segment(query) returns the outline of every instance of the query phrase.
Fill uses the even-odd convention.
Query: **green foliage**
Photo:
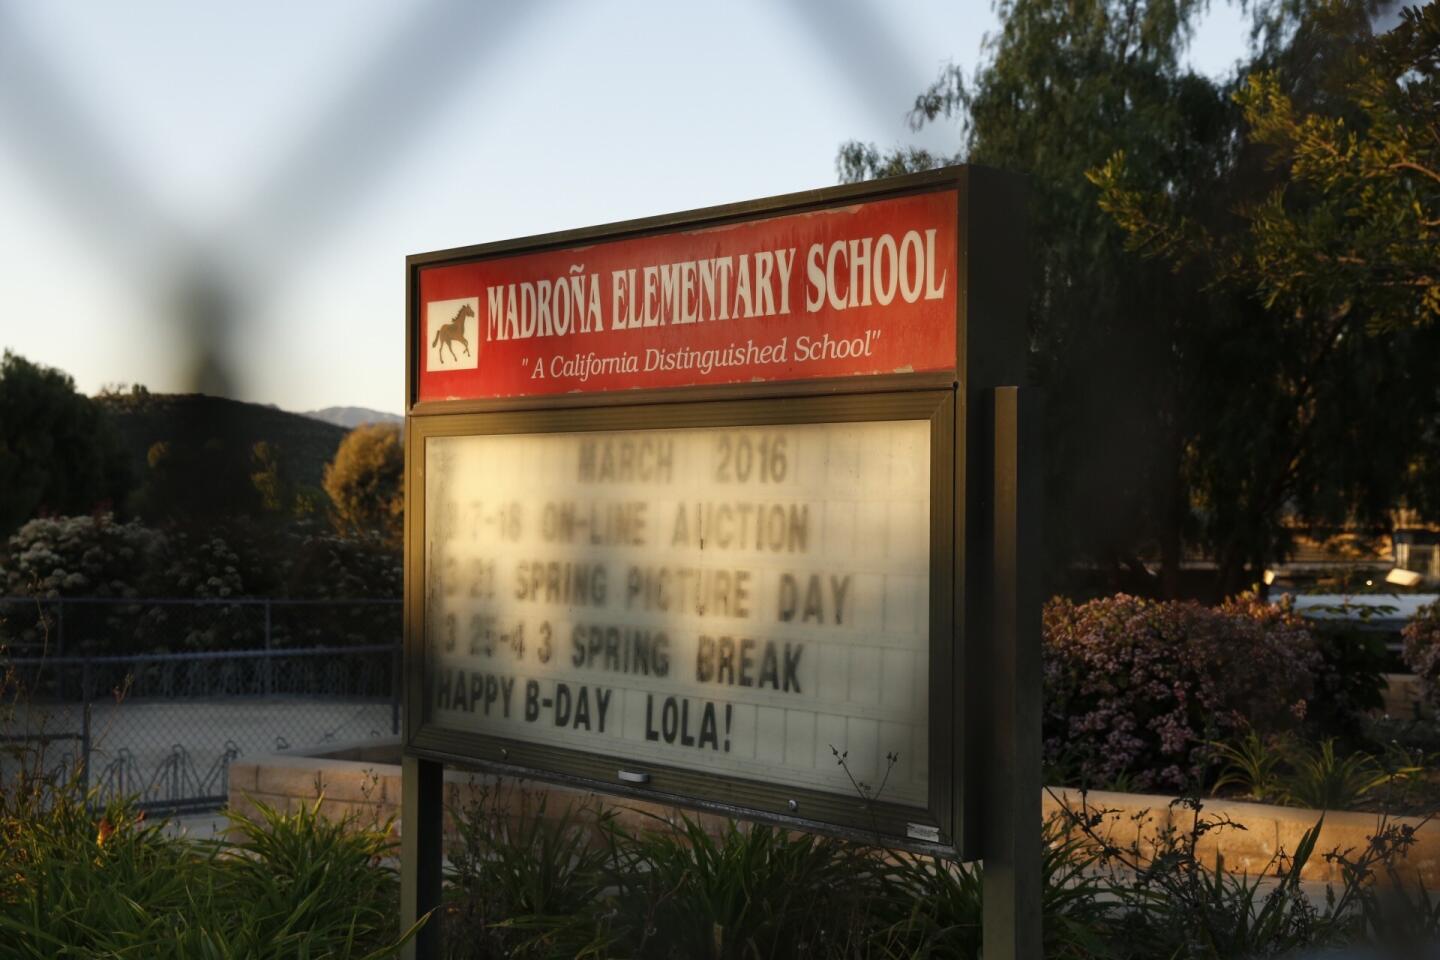
[[[1421,698],[1430,711],[1440,711],[1440,601],[1422,607],[1411,621],[1402,630],[1403,643],[1402,656],[1406,665],[1417,677]]]
[[[266,441],[260,441],[252,446],[252,471],[250,475],[251,482],[260,500],[260,508],[269,513],[284,513],[291,509],[294,495],[283,468],[283,461],[275,445]]]
[[[497,957],[581,956],[604,940],[592,914],[607,884],[607,853],[593,842],[610,817],[592,803],[551,811],[548,794],[500,784],[480,791],[464,808],[453,811],[459,841],[450,853],[451,872],[445,925],[448,956],[457,960]]]
[[[1319,658],[1305,623],[1286,608],[1269,607],[1250,594],[1213,609],[1190,602],[1156,602],[1120,595],[1077,605],[1058,597],[1045,606],[1043,618],[1044,746],[1047,759],[1087,786],[1101,783],[1113,786],[1123,774],[1132,787],[1182,789],[1196,782],[1204,764],[1207,743],[1250,725],[1271,733],[1296,726],[1308,708]]]
[[[315,598],[400,597],[403,580],[402,557],[395,543],[374,534],[343,537],[324,532],[316,532],[288,538],[287,553],[280,590],[288,596]]]
[[[292,517],[322,510],[328,505],[320,488],[325,464],[331,460],[346,431],[332,424],[269,407],[198,394],[152,394],[143,389],[103,393],[96,398],[121,441],[134,475],[144,482],[133,503],[150,522],[165,525],[199,520],[207,524],[240,510],[248,523],[260,521],[283,526]]]
[[[1264,737],[1249,729],[1241,737],[1211,744],[1211,756],[1219,771],[1210,789],[1217,794],[1229,788],[1262,802],[1324,810],[1352,810],[1377,802],[1389,810],[1411,805],[1430,765],[1429,757],[1394,746],[1380,758],[1362,750],[1341,751],[1333,737],[1314,742],[1289,733]]]
[[[1031,376],[1047,390],[1047,550],[1058,576],[1082,559],[1108,572],[1108,589],[1143,595],[1178,595],[1185,551],[1202,549],[1217,561],[1210,596],[1249,588],[1265,565],[1293,549],[1294,520],[1384,526],[1400,498],[1428,505],[1440,488],[1435,424],[1440,405],[1431,377],[1440,334],[1415,324],[1435,302],[1437,206],[1434,43],[1436,3],[1410,14],[1403,29],[1370,43],[1368,5],[1327,0],[1253,2],[1262,41],[1241,73],[1257,79],[1217,81],[1184,70],[1181,57],[1200,3],[1182,0],[1003,0],[995,6],[1001,23],[972,78],[951,67],[915,101],[912,124],[958,119],[962,146],[955,157],[847,143],[836,160],[842,179],[855,180],[965,159],[1029,175]]]
[[[235,957],[322,956],[340,958],[367,958],[393,955],[397,945],[398,879],[390,862],[396,854],[390,823],[367,829],[352,815],[336,820],[320,816],[322,797],[287,814],[258,802],[258,819],[231,814],[229,819],[240,838],[226,843],[221,891],[228,902],[245,905],[241,915],[225,933],[226,949]]]
[[[338,532],[349,535],[367,533],[397,542],[403,528],[403,479],[404,457],[399,426],[391,424],[366,424],[352,430],[341,443],[333,461],[325,470],[323,486],[332,503],[331,517]]]
[[[1226,820],[1203,817],[1197,802],[1188,828],[1167,833],[1151,856],[1143,859],[1113,850],[1109,855],[1136,872],[1137,883],[1121,892],[1127,957],[1188,956],[1221,958],[1284,955],[1303,948],[1348,940],[1342,930],[1350,921],[1345,915],[1326,915],[1314,906],[1302,885],[1302,873],[1313,854],[1322,823],[1307,831],[1289,857],[1278,857],[1254,876],[1228,871],[1219,857],[1209,869],[1198,857],[1199,843],[1211,832],[1238,828]],[[1279,877],[1267,885],[1267,875]]]
[[[1261,311],[1244,327],[1209,324],[1214,370],[1244,372],[1245,381],[1225,382],[1225,406],[1210,428],[1197,424],[1196,447],[1209,467],[1194,486],[1201,499],[1204,537],[1224,566],[1232,550],[1253,566],[1290,548],[1281,517],[1322,524],[1356,523],[1384,530],[1392,508],[1404,500],[1430,506],[1437,474],[1436,423],[1440,399],[1432,385],[1433,358],[1440,349],[1440,280],[1435,253],[1440,225],[1440,152],[1434,43],[1440,20],[1435,2],[1406,12],[1400,27],[1388,35],[1372,38],[1366,4],[1317,0],[1268,6],[1275,15],[1271,35],[1285,37],[1257,55],[1229,94],[1241,113],[1230,136],[1237,149],[1221,163],[1208,205],[1196,207],[1153,178],[1153,160],[1117,149],[1090,171],[1102,207],[1124,231],[1128,247],[1191,278],[1195,288],[1243,297]]]
[[[394,855],[388,831],[366,830],[352,820],[326,821],[314,806],[287,815],[261,805],[259,820],[235,818],[238,840],[207,843],[167,837],[161,823],[150,822],[120,801],[93,812],[76,784],[21,779],[0,782],[0,929],[7,957],[44,959],[59,956],[286,960],[297,957],[373,960],[395,956],[402,940],[397,928],[398,892],[393,869],[383,862]]]
[[[883,960],[980,957],[983,890],[981,867],[910,853],[878,850],[756,825],[706,824],[683,815],[673,824],[653,818],[655,829],[629,831],[588,803],[549,814],[534,796],[516,805],[501,788],[461,815],[463,843],[451,855],[457,871],[447,918],[447,945],[452,957],[722,958],[813,957]],[[1300,949],[1395,941],[1396,930],[1421,943],[1440,935],[1440,909],[1395,866],[1415,840],[1412,828],[1382,822],[1364,850],[1320,852],[1318,822],[1290,853],[1278,856],[1259,873],[1236,873],[1202,852],[1207,836],[1244,827],[1203,813],[1203,803],[1177,800],[1169,824],[1152,843],[1117,844],[1099,831],[1108,813],[1083,803],[1045,823],[1042,902],[1046,958],[1149,960],[1158,957],[1227,958],[1288,955]],[[1306,866],[1323,855],[1338,877],[1321,900],[1301,882]]]
[[[883,895],[884,865],[863,849],[829,839],[730,822],[716,835],[683,813],[676,825],[654,818],[655,828],[630,832],[592,802],[550,811],[546,800],[520,788],[495,787],[455,814],[461,842],[451,853],[454,874],[446,923],[448,951],[455,958],[502,956],[528,957],[741,958],[781,956],[862,956],[866,933],[875,934],[882,919],[874,910],[874,897]]]
[[[1231,740],[1211,743],[1211,758],[1218,768],[1218,773],[1211,785],[1211,793],[1220,794],[1228,789],[1237,789],[1243,794],[1265,803],[1278,802],[1284,790],[1281,784],[1280,771],[1286,755],[1278,744],[1289,739],[1282,736],[1263,737],[1252,728],[1247,728],[1242,736]]]
[[[518,806],[502,788],[458,815],[462,841],[454,851],[443,938],[452,957],[719,958],[799,957],[899,959],[979,958],[983,889],[979,866],[731,822],[710,829],[687,817],[634,833],[590,803],[551,812],[542,798],[526,794]],[[321,800],[288,814],[261,805],[255,818],[236,817],[230,838],[206,843],[173,838],[122,803],[90,811],[75,781],[0,778],[0,940],[14,957],[382,958],[393,957],[408,935],[397,930],[398,900],[390,828],[320,816]],[[1180,956],[1221,960],[1374,942],[1413,948],[1440,935],[1440,906],[1397,867],[1415,839],[1412,827],[1382,822],[1364,849],[1324,853],[1336,876],[1322,901],[1302,886],[1302,872],[1318,855],[1319,823],[1257,874],[1238,874],[1200,852],[1210,834],[1242,827],[1204,813],[1199,800],[1175,801],[1170,824],[1153,844],[1117,843],[1099,831],[1108,814],[1083,802],[1044,825],[1043,906],[1046,958],[1136,960]]]
[[[141,822],[121,804],[113,804],[97,817],[84,807],[83,798],[67,792],[48,792],[48,810],[15,803],[13,794],[6,797],[1,862],[14,870],[0,892],[0,934],[11,956],[19,958],[52,958],[68,950],[91,956],[176,956],[172,943],[196,937],[186,915],[196,904],[214,901],[213,854],[193,845],[164,838],[158,825]]]
[[[30,520],[11,536],[0,553],[0,595],[130,597],[145,594],[155,586],[149,580],[149,573],[163,563],[169,542],[164,535],[137,522],[118,523],[110,514]]]
[[[0,362],[0,491],[0,537],[7,536],[24,522],[37,515],[85,513],[122,504],[128,493],[130,476],[111,429],[96,403],[75,391],[73,380],[61,371],[37,365],[6,350]]]
[[[1298,951],[1376,944],[1405,946],[1418,957],[1421,944],[1433,945],[1440,934],[1440,919],[1426,892],[1401,874],[1398,863],[1415,841],[1414,827],[1381,820],[1369,842],[1360,850],[1317,852],[1323,817],[1301,837],[1294,850],[1279,853],[1259,871],[1235,873],[1217,856],[1202,856],[1203,844],[1213,834],[1245,828],[1222,816],[1206,816],[1201,800],[1188,798],[1172,801],[1170,823],[1143,849],[1139,839],[1119,844],[1099,830],[1113,812],[1093,807],[1085,800],[1062,811],[1068,829],[1096,852],[1109,882],[1104,894],[1114,910],[1103,929],[1113,957],[1137,960],[1156,957],[1226,958],[1294,955]],[[1338,879],[1326,884],[1323,901],[1315,897],[1303,877],[1307,865],[1321,855]]]
[[[232,438],[219,433],[212,436],[186,436],[153,444],[147,454],[147,470],[133,500],[134,510],[152,524],[172,523],[200,530],[233,517],[257,518],[263,515],[263,493],[252,476],[252,454]],[[263,468],[258,471],[260,485],[267,483]],[[191,424],[192,432],[202,431],[200,424]]]
[[[1119,152],[1094,173],[1102,192],[1101,203],[1130,235],[1135,247],[1176,260],[1201,259],[1216,281],[1246,290],[1280,313],[1316,312],[1332,316],[1354,315],[1373,330],[1395,330],[1440,320],[1440,278],[1434,249],[1440,242],[1440,45],[1440,6],[1433,2],[1401,10],[1400,23],[1388,34],[1371,38],[1366,22],[1355,22],[1358,5],[1323,1],[1310,4],[1293,48],[1322,48],[1330,78],[1321,89],[1295,89],[1295,64],[1286,56],[1267,70],[1262,62],[1232,94],[1242,110],[1248,138],[1268,150],[1265,163],[1280,171],[1280,181],[1243,209],[1239,223],[1218,231],[1178,213],[1166,197],[1133,186],[1132,163]],[[1352,41],[1337,49],[1323,50],[1326,36]]]
[[[681,957],[714,960],[783,956],[842,957],[860,955],[876,920],[869,893],[876,889],[879,864],[861,848],[809,834],[793,834],[765,825],[728,823],[714,836],[699,822],[683,815],[676,827],[631,834],[616,830],[619,925],[629,934],[630,955],[645,958]]]
[[[207,604],[204,608],[127,601],[158,597],[199,598],[210,600],[256,596],[339,599],[399,597],[403,570],[397,546],[375,536],[339,537],[301,523],[289,528],[268,525],[216,524],[210,531],[192,531],[181,527],[153,528],[136,521],[118,523],[109,514],[31,520],[0,546],[0,596],[116,598],[121,603],[72,605],[67,608],[64,636],[68,653],[115,654],[237,648],[260,644],[264,621],[262,608],[228,603]],[[399,634],[398,609],[339,604],[274,607],[271,637],[280,646],[390,642]],[[41,608],[12,605],[0,625],[0,641],[39,644]]]
[[[1090,560],[1107,572],[1112,588],[1143,595],[1176,594],[1183,543],[1196,534],[1191,471],[1207,454],[1192,439],[1231,385],[1206,354],[1206,328],[1223,318],[1241,330],[1243,305],[1198,291],[1191,280],[1127,252],[1122,234],[1101,211],[1086,172],[1118,150],[1137,156],[1150,184],[1171,186],[1181,204],[1210,205],[1212,172],[1223,164],[1234,111],[1220,87],[1179,67],[1186,38],[1201,4],[1187,0],[1143,4],[1121,0],[1004,0],[995,7],[1002,28],[987,40],[980,67],[971,79],[952,66],[917,99],[910,120],[916,126],[952,117],[961,123],[961,159],[1025,173],[1029,189],[1031,377],[1047,390],[1047,552],[1058,578],[1076,560]],[[873,150],[851,144],[841,149],[841,174],[851,180],[951,158],[895,153],[882,158]],[[1248,586],[1240,557],[1220,571],[1220,590],[1229,593]],[[1159,555],[1162,569],[1159,583],[1146,571],[1145,559]]]
[[[1283,800],[1290,805],[1325,810],[1351,809],[1397,777],[1410,775],[1419,771],[1407,770],[1392,774],[1385,771],[1369,756],[1361,752],[1337,753],[1335,739],[1328,738],[1317,743],[1299,741],[1287,757],[1294,771],[1283,782]]]
[[[882,949],[861,956],[900,957],[981,957],[981,923],[983,911],[983,872],[975,865],[903,853],[891,855],[891,866],[882,876],[883,898],[876,919],[881,929],[866,946],[884,945]],[[1079,833],[1069,834],[1064,818],[1052,817],[1043,825],[1042,904],[1045,957],[1066,960],[1113,957],[1119,954],[1105,932],[1116,920],[1110,881],[1103,874],[1100,854]]]

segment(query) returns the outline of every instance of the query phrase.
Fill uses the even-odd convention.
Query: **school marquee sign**
[[[450,264],[422,270],[418,281],[427,348],[419,371],[418,400],[470,399],[942,370],[954,367],[955,345],[957,197],[953,192],[925,193],[733,223]]]
[[[1020,382],[1024,335],[1018,188],[1013,178],[980,168],[951,170],[561,234],[410,257],[407,262],[406,755],[435,772],[446,761],[801,826],[975,853],[980,773],[997,727],[993,588],[994,388]]]

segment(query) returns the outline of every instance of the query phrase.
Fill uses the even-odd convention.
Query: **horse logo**
[[[467,357],[471,355],[468,342],[464,335],[464,320],[475,317],[475,312],[469,303],[464,303],[451,320],[439,328],[432,343],[432,348],[439,346],[442,352],[445,347],[449,348],[452,360],[458,360],[454,350],[454,343],[458,340],[463,347]]]
[[[478,359],[472,350],[466,333],[467,321],[477,317],[478,297],[457,300],[439,301],[429,303],[427,313],[429,341],[426,369],[476,369]],[[479,350],[478,325],[475,352]],[[455,350],[458,343],[460,351]]]

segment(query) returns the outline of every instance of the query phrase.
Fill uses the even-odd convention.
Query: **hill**
[[[304,416],[350,429],[363,424],[372,423],[403,423],[404,418],[398,415],[363,407],[345,406],[332,406],[320,410],[305,412]]]
[[[333,458],[340,442],[348,432],[347,428],[271,407],[200,394],[155,394],[144,392],[102,394],[95,398],[108,415],[137,478],[146,476],[148,452],[155,443],[162,441],[199,448],[215,441],[230,449],[247,450],[263,440],[278,450],[284,472],[295,483],[319,488],[325,465]]]

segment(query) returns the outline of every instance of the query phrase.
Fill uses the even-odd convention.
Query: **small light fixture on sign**
[[[646,772],[623,770],[618,770],[618,778],[621,782],[635,784],[647,784],[650,780],[650,775]]]

